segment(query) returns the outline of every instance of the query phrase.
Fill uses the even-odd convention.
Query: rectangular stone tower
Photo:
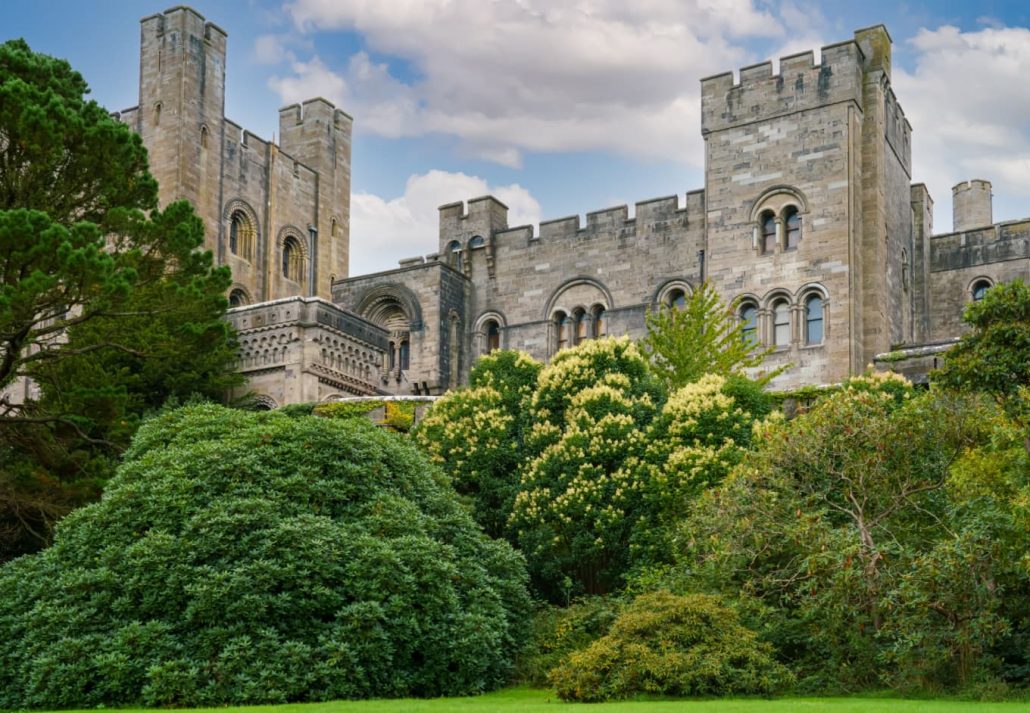
[[[222,127],[224,112],[226,33],[191,8],[179,6],[141,20],[141,43],[139,104],[135,116],[135,126],[149,152],[150,170],[159,183],[159,199],[161,207],[180,198],[191,201],[205,221],[205,246],[218,255],[217,237],[219,233]]]
[[[864,369],[874,355],[904,341],[911,330],[911,298],[903,264],[913,259],[910,177],[910,128],[890,88],[890,39],[883,26],[857,31],[854,39],[822,48],[819,65],[810,51],[780,59],[779,74],[773,74],[771,61],[741,69],[738,84],[730,72],[702,80],[702,132],[706,147],[707,275],[726,299],[757,307],[759,338],[777,349],[767,363],[794,365],[777,383],[780,387],[839,381]],[[822,302],[822,324],[810,320],[809,308]]]

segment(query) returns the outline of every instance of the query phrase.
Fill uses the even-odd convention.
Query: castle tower
[[[960,232],[989,226],[993,224],[991,182],[980,179],[974,179],[959,183],[952,188],[953,198],[953,232]]]
[[[317,193],[317,218],[314,255],[315,294],[330,295],[331,280],[347,277],[349,273],[349,234],[351,142],[353,118],[324,99],[317,98],[282,108],[279,113],[280,149],[286,154],[303,163],[318,174]]]
[[[181,6],[141,19],[141,46],[139,100],[135,127],[149,152],[150,170],[159,183],[159,200],[161,207],[177,199],[189,199],[205,222],[205,246],[218,256],[218,248],[225,79],[226,33],[191,8]]]
[[[864,369],[874,355],[901,341],[911,324],[911,299],[906,297],[902,264],[911,257],[910,128],[890,88],[891,39],[882,25],[855,32],[855,39],[823,47],[819,65],[810,51],[780,59],[779,73],[774,75],[770,61],[741,69],[738,83],[730,72],[702,80],[702,132],[706,146],[706,234],[707,275],[725,299],[738,301],[747,308],[760,340],[776,347],[767,365],[792,364],[792,369],[775,382],[782,387],[812,382],[813,375],[825,382],[839,381]]]

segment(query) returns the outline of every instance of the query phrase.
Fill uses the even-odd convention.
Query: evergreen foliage
[[[32,52],[23,40],[0,43],[0,255],[0,391],[22,377],[30,377],[40,393],[27,399],[0,397],[0,559],[44,545],[53,522],[73,506],[95,496],[118,452],[126,446],[142,415],[171,400],[183,401],[195,395],[217,398],[238,378],[229,374],[234,351],[230,327],[222,320],[230,278],[227,268],[213,269],[210,253],[196,252],[203,242],[203,225],[187,203],[175,203],[157,211],[157,185],[147,171],[147,156],[139,137],[86,97],[88,86],[66,62]]]
[[[53,547],[0,567],[0,708],[48,708],[121,705],[200,706],[382,696],[438,696],[481,692],[506,682],[521,642],[529,605],[524,562],[507,544],[486,538],[456,501],[442,477],[410,444],[359,419],[337,420],[240,411],[207,405],[182,408],[151,420],[142,427],[101,501],[70,514],[59,526]]]

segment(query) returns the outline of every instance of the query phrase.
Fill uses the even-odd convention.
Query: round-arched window
[[[242,289],[237,288],[231,291],[228,299],[230,308],[234,308],[244,306],[247,304],[247,300],[246,295]]]
[[[593,319],[592,326],[592,337],[596,338],[600,338],[605,336],[607,332],[607,328],[606,309],[601,305],[595,305],[591,311]]]
[[[741,333],[745,343],[753,346],[758,344],[758,307],[752,303],[746,303],[740,307],[740,318],[742,325]]]
[[[666,305],[677,309],[683,309],[686,305],[686,293],[681,289],[676,288],[670,291],[666,299]]]
[[[775,252],[776,248],[776,221],[773,212],[767,212],[762,214],[761,223],[761,252],[768,254]]]
[[[821,295],[810,295],[805,302],[805,344],[810,345],[822,344],[824,336],[824,304]]]
[[[487,354],[500,348],[500,328],[498,324],[495,320],[490,320],[485,323],[486,347]]]
[[[991,287],[991,283],[987,280],[977,280],[973,285],[971,291],[972,300],[977,302],[983,300],[987,292]]]
[[[783,212],[785,229],[785,250],[792,250],[798,247],[801,237],[801,218],[796,206],[790,205],[785,208]]]
[[[449,243],[448,248],[448,261],[451,267],[457,270],[462,270],[462,250],[461,243],[455,240]]]
[[[780,347],[789,345],[791,328],[790,319],[790,310],[789,303],[785,300],[778,300],[773,307],[773,342],[775,346]]]
[[[281,267],[282,275],[288,279],[298,282],[302,282],[303,266],[303,258],[299,242],[292,236],[287,236],[283,242],[281,261]]]

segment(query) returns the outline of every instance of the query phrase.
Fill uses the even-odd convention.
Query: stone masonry
[[[440,207],[438,252],[402,261],[394,271],[348,277],[351,117],[320,98],[280,109],[280,146],[259,139],[224,117],[226,33],[189,8],[179,7],[142,19],[140,105],[119,115],[143,136],[164,203],[180,197],[193,201],[207,226],[208,246],[235,274],[230,319],[241,332],[240,369],[269,406],[366,394],[437,394],[464,383],[476,358],[495,348],[518,348],[545,362],[560,348],[605,335],[644,336],[646,311],[675,305],[707,279],[736,311],[756,341],[774,349],[767,366],[791,365],[772,385],[780,389],[839,382],[877,360],[921,379],[963,329],[963,307],[995,283],[1030,275],[1030,220],[992,224],[990,182],[977,178],[954,188],[954,233],[933,235],[931,198],[923,184],[912,184],[911,131],[891,84],[892,40],[883,25],[859,30],[852,39],[821,48],[819,64],[811,51],[781,58],[777,74],[769,61],[702,80],[700,112],[706,159],[704,187],[677,195],[624,205],[529,226],[508,226],[508,207],[490,195]]]

